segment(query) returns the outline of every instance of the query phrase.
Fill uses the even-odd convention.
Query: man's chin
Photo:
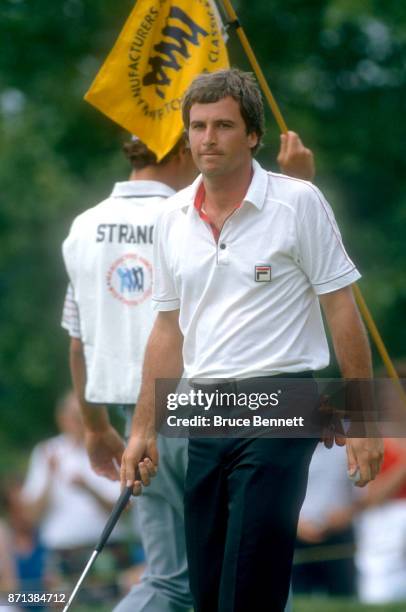
[[[216,164],[210,163],[204,163],[200,164],[200,171],[204,176],[211,177],[221,176],[221,175],[225,174],[225,170],[224,166]]]

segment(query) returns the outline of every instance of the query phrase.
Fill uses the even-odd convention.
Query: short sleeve
[[[307,276],[316,294],[320,295],[343,288],[357,281],[361,276],[353,262],[350,258],[343,244],[339,228],[336,222],[333,211],[321,192],[312,185],[308,185],[305,192],[300,196],[303,200],[298,208],[297,228],[298,236],[298,253],[299,263]]]
[[[176,287],[172,270],[169,261],[171,245],[170,234],[167,222],[165,222],[168,217],[163,214],[159,219],[154,230],[154,253],[153,257],[154,267],[154,278],[152,299],[154,310],[161,311],[171,311],[180,309],[180,299]]]
[[[75,299],[73,287],[71,283],[69,283],[66,293],[64,303],[62,317],[61,326],[68,331],[70,337],[81,339],[80,320],[79,309],[77,303]]]

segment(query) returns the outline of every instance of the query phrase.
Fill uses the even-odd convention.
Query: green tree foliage
[[[0,314],[2,323],[0,337],[0,432],[0,442],[29,442],[50,431],[52,407],[58,394],[69,384],[67,361],[67,339],[59,324],[66,282],[59,248],[74,216],[106,195],[115,180],[125,178],[128,170],[119,149],[124,133],[82,100],[84,95],[134,4],[128,0],[2,0],[0,4],[0,120],[1,138],[0,161]],[[366,277],[361,286],[393,357],[405,355],[404,315],[406,302],[405,268],[406,260],[403,233],[406,227],[405,121],[406,6],[395,0],[261,0],[241,0],[234,5],[290,128],[297,130],[316,153],[319,184],[332,201],[351,252]],[[261,155],[267,166],[273,166],[279,139],[274,120],[269,116],[266,145]],[[248,68],[248,64],[232,32],[229,48],[233,65]]]

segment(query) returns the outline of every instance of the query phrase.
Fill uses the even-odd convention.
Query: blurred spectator
[[[78,404],[74,394],[70,392],[61,399],[56,408],[56,421],[61,434],[38,444],[33,450],[23,491],[23,495],[33,521],[38,525],[41,538],[45,545],[53,554],[61,574],[65,576],[81,573],[105,525],[110,512],[120,492],[119,483],[108,480],[95,474],[91,467],[84,444],[84,431]],[[123,530],[119,525],[114,531],[110,539],[108,548],[121,557],[123,550],[114,544],[123,539]],[[104,574],[108,569],[112,575],[116,569],[108,560],[108,553],[104,552],[104,556],[100,563]]]
[[[320,442],[314,454],[310,465],[307,492],[301,511],[299,520],[295,560],[293,571],[293,593],[310,594],[316,593],[338,596],[353,596],[356,591],[356,580],[354,560],[354,534],[352,524],[352,518],[355,510],[354,499],[356,492],[347,475],[346,447],[334,446],[329,450]]]
[[[362,602],[378,604],[406,600],[406,438],[385,438],[385,454],[381,473],[362,491],[356,490],[347,478],[345,448],[335,447],[327,451],[320,443],[310,465],[308,488],[299,521],[296,561],[293,573],[293,584],[295,593],[326,592],[331,595],[352,595],[358,582],[358,593]],[[388,433],[400,432],[399,436],[406,432],[406,408],[393,381],[382,378],[377,386],[378,406],[384,416],[382,426]],[[403,381],[406,375],[406,364],[397,364],[397,370]],[[354,538],[356,543],[355,563],[353,559]],[[353,534],[352,520],[356,526]]]
[[[1,594],[10,591],[14,591],[18,585],[12,547],[11,534],[7,525],[4,521],[0,521],[0,605],[2,600]]]
[[[384,461],[381,473],[368,487],[363,503],[366,510],[360,515],[356,524],[357,544],[356,562],[359,573],[359,596],[364,603],[386,603],[406,600],[406,438],[385,438],[385,450]],[[379,403],[385,413],[385,424],[392,435],[394,431],[405,432],[406,408],[393,381],[382,378],[378,390]],[[404,381],[406,374],[406,363],[399,363],[396,369]]]
[[[397,601],[406,601],[406,441],[402,439],[386,439],[384,464],[381,473],[374,482],[369,485],[364,504],[369,507],[359,516],[357,523],[357,549],[356,562],[359,573],[359,595],[362,602],[369,603],[385,603]]]
[[[12,476],[5,481],[2,486],[2,507],[4,507],[6,519],[8,524],[7,535],[8,549],[12,562],[12,569],[14,576],[14,590],[21,591],[45,591],[49,583],[47,573],[47,551],[40,539],[36,528],[21,495],[22,483],[20,478]]]

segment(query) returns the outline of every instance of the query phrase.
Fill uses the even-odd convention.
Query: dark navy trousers
[[[185,492],[185,523],[190,584],[196,612],[283,612],[288,596],[298,516],[306,492],[308,468],[317,440],[308,438],[190,438],[189,443],[189,458]]]

